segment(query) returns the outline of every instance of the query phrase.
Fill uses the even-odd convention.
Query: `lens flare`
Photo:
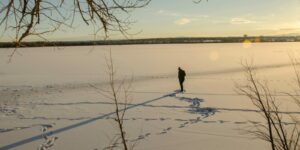
[[[252,46],[252,42],[249,40],[247,39],[243,41],[243,47],[247,49],[247,48],[251,48]]]

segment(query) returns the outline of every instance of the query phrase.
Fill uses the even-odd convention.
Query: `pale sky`
[[[145,38],[168,37],[196,37],[219,36],[242,36],[245,34],[252,36],[269,35],[283,35],[300,34],[300,0],[207,0],[209,1],[203,0],[200,4],[196,4],[191,0],[152,0],[150,4],[145,8],[138,9],[132,12],[131,19],[136,22],[131,25],[131,30],[128,31],[133,34],[130,38]],[[78,23],[75,27],[75,29],[69,29],[65,28],[51,35],[45,36],[50,40],[84,40],[93,39],[93,27],[85,25],[84,23]],[[116,33],[111,33],[110,39],[120,39],[125,38],[121,35]],[[9,36],[3,36],[0,41],[6,41],[13,38]]]

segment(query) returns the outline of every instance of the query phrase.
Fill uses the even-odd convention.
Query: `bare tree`
[[[96,35],[99,31],[103,31],[107,37],[109,31],[118,31],[127,36],[128,25],[132,22],[128,18],[131,11],[137,8],[141,8],[147,5],[151,0],[67,0],[69,1],[61,0],[6,0],[0,2],[0,26],[4,28],[4,32],[11,29],[15,32],[14,42],[17,47],[21,46],[22,41],[29,36],[37,36],[45,40],[47,39],[43,37],[44,34],[53,32],[57,30],[62,26],[72,27],[74,20],[79,18],[87,25],[92,25],[96,28],[95,33]]]
[[[285,119],[280,112],[279,106],[276,102],[276,98],[274,92],[271,91],[266,81],[264,82],[258,80],[255,72],[253,67],[246,62],[243,66],[244,66],[246,75],[247,83],[244,85],[236,85],[237,91],[240,94],[246,95],[252,102],[260,111],[260,113],[266,122],[266,124],[263,123],[254,125],[254,130],[249,130],[248,132],[263,140],[269,142],[272,150],[295,150],[299,149],[299,140],[300,136],[297,121],[293,116],[285,116]],[[288,128],[288,126],[283,121],[287,119],[295,121],[294,125],[292,129]]]
[[[119,136],[115,136],[115,137],[111,139],[110,145],[107,149],[112,149],[117,146],[117,145],[121,139],[121,142],[124,150],[128,150],[129,148],[126,137],[126,134],[124,126],[124,117],[127,109],[127,105],[130,99],[130,95],[129,92],[133,78],[129,79],[118,80],[116,77],[116,72],[112,57],[111,50],[109,56],[110,57],[105,57],[108,77],[109,78],[108,80],[109,90],[106,90],[95,87],[97,86],[91,85],[91,86],[96,89],[104,96],[109,99],[113,101],[114,105],[115,113],[115,120],[117,123],[119,132]],[[135,142],[131,147],[133,148],[135,146]]]
[[[118,124],[119,129],[124,150],[128,150],[127,141],[125,135],[126,134],[124,130],[124,118],[127,107],[128,94],[128,90],[130,86],[128,87],[124,87],[124,82],[119,83],[119,85],[116,85],[115,72],[115,70],[112,57],[111,54],[111,50],[110,52],[109,59],[106,59],[108,71],[109,79],[109,84],[111,92],[112,98],[111,98],[114,102],[115,105],[116,119],[115,119]],[[120,90],[122,90],[123,87],[124,97],[124,104],[125,104],[122,110],[121,109],[119,103],[118,95]]]

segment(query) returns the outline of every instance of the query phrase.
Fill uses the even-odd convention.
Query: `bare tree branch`
[[[118,145],[119,141],[123,146],[123,150],[127,150],[129,149],[126,137],[126,134],[124,126],[124,116],[125,116],[129,100],[130,100],[130,95],[129,93],[133,79],[132,77],[130,80],[117,80],[116,77],[116,70],[114,65],[111,51],[110,50],[109,56],[105,58],[106,65],[108,78],[108,82],[109,90],[103,90],[93,85],[89,85],[94,88],[102,95],[107,98],[108,98],[113,101],[114,105],[115,113],[116,117],[115,120],[117,123],[119,132],[119,136],[116,137],[111,140],[110,145],[105,149],[112,149]]]
[[[60,0],[56,1],[50,0],[9,0],[1,3],[0,8],[0,18],[0,26],[15,31],[15,38],[14,42],[17,48],[21,46],[21,42],[30,36],[37,36],[55,31],[62,25],[69,27],[72,27],[77,15],[87,26],[92,24],[98,28],[96,31],[102,31],[107,37],[110,31],[118,31],[126,36],[129,26],[132,22],[125,16],[129,16],[130,12],[135,9],[145,7],[151,0],[76,0],[70,1]]]
[[[283,116],[279,113],[280,111],[278,104],[276,104],[276,97],[274,96],[274,92],[271,91],[267,82],[261,82],[258,80],[254,71],[254,67],[247,62],[246,61],[243,65],[245,69],[246,77],[246,81],[247,81],[246,85],[236,85],[237,91],[240,94],[247,96],[252,102],[261,112],[261,114],[267,123],[265,124],[254,125],[254,129],[248,130],[248,134],[249,133],[257,137],[270,143],[272,150],[287,150],[298,149],[299,145],[298,146],[299,136],[298,125],[299,124],[295,123],[294,128],[290,131],[283,121]],[[292,116],[288,116],[295,122],[298,122],[297,119]],[[298,98],[295,96],[290,96],[297,102]],[[293,95],[292,93],[287,95]],[[298,72],[295,71],[297,75]]]

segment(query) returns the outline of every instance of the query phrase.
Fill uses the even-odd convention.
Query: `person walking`
[[[182,93],[184,90],[183,83],[185,80],[185,78],[186,74],[184,70],[179,67],[178,68],[178,77],[181,91]]]

